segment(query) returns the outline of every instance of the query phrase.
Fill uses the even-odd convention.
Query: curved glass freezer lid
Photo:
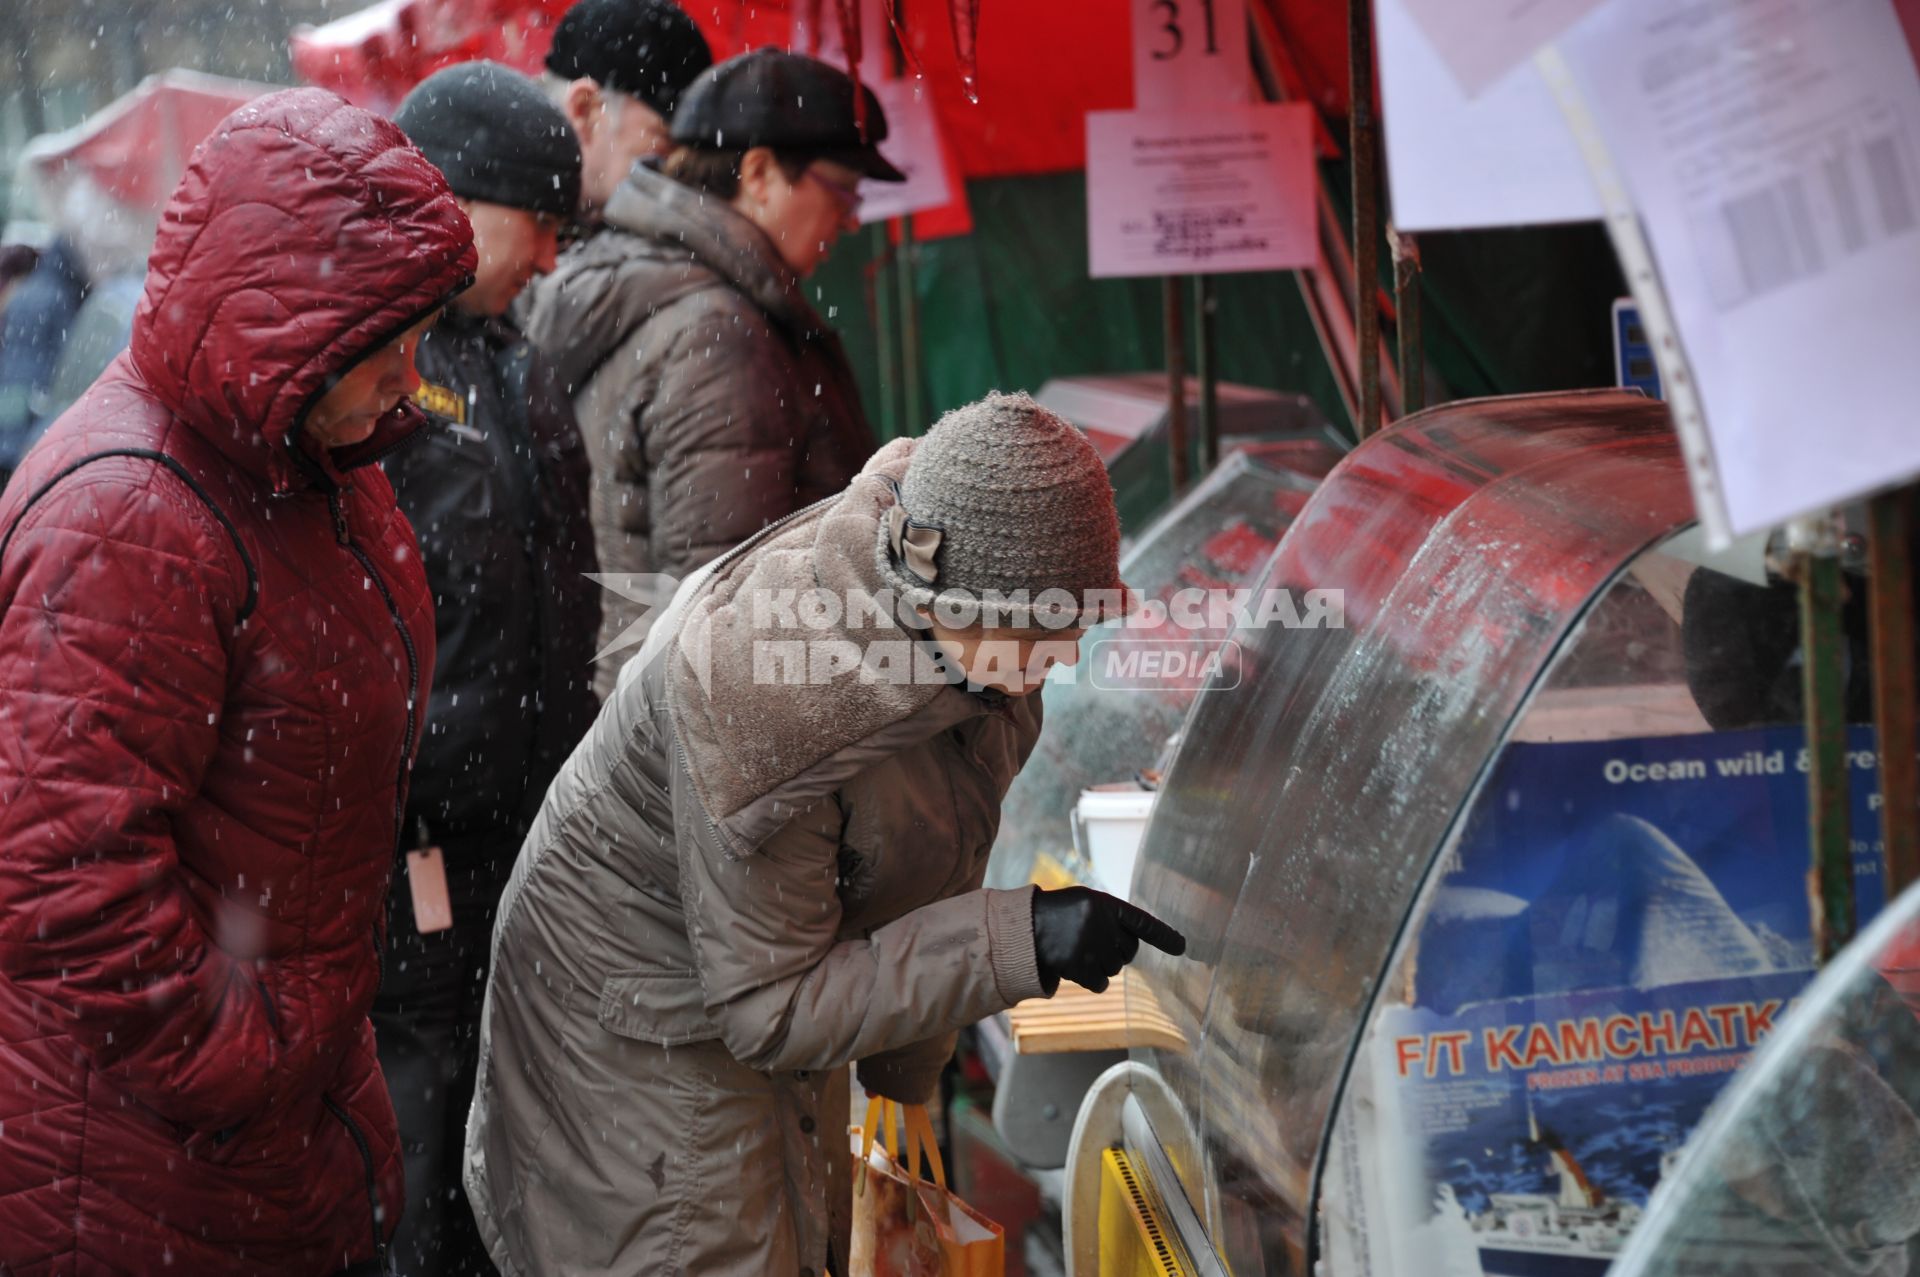
[[[1822,1277],[1836,1273],[1900,1277],[1920,1254],[1920,994],[1920,887],[1906,892],[1819,975],[1781,1025],[1727,1089],[1675,1166],[1612,1270],[1619,1277]]]
[[[1276,590],[1342,589],[1345,628],[1252,630],[1240,633],[1242,688],[1197,700],[1149,831],[1134,885],[1141,902],[1188,934],[1187,959],[1143,958],[1138,981],[1186,1037],[1186,1049],[1135,1053],[1164,1077],[1179,1113],[1148,1113],[1186,1190],[1236,1274],[1294,1271],[1306,1263],[1308,1203],[1331,1110],[1379,977],[1418,887],[1460,809],[1555,649],[1591,599],[1628,557],[1691,519],[1691,505],[1663,406],[1635,395],[1598,392],[1464,402],[1425,412],[1368,441],[1323,483],[1292,528],[1262,585]]]
[[[1030,881],[1036,856],[1043,851],[1066,861],[1072,847],[1068,818],[1082,790],[1101,784],[1130,781],[1161,757],[1198,691],[1200,679],[1186,668],[1185,657],[1217,648],[1230,631],[1201,612],[1198,626],[1175,624],[1169,607],[1169,623],[1156,627],[1103,625],[1088,634],[1081,662],[1043,689],[1046,728],[1004,800],[987,878],[989,886],[1012,888]],[[1193,602],[1197,592],[1246,590],[1253,584],[1328,466],[1327,448],[1295,441],[1247,446],[1228,455],[1188,496],[1149,527],[1124,553],[1120,573],[1130,587],[1162,603]],[[1183,672],[1147,678],[1125,663],[1131,653],[1180,652]],[[1124,895],[1127,883],[1106,885],[1107,889]]]
[[[1758,552],[1702,561],[1685,532],[1632,559],[1566,639],[1455,829],[1415,907],[1349,1080],[1325,1182],[1322,1222],[1330,1277],[1384,1273],[1600,1274],[1614,1260],[1701,1114],[1812,976],[1814,959],[1805,878],[1811,854],[1797,687],[1795,589],[1766,575]],[[1871,728],[1853,727],[1856,896],[1865,917],[1879,909],[1881,892]],[[1866,703],[1862,678],[1849,699]]]

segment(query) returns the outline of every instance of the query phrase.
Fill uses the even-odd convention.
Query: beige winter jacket
[[[591,514],[602,573],[687,575],[763,527],[845,488],[876,446],[839,338],[804,298],[804,287],[763,232],[728,206],[640,166],[609,200],[605,227],[527,291],[526,334],[551,360],[572,399],[593,470]],[[611,643],[642,615],[635,601],[617,589],[606,595],[601,646]],[[631,647],[600,662],[595,686],[604,698]]]
[[[950,685],[869,683],[854,671],[823,685],[769,681],[762,644],[796,637],[755,601],[816,587],[880,589],[874,558],[884,514],[912,443],[889,444],[845,493],[770,529],[686,584],[548,794],[500,908],[467,1149],[465,1181],[484,1237],[504,1274],[819,1275],[833,1237],[842,1256],[849,1194],[845,1065],[856,1061],[866,1087],[907,1102],[927,1099],[959,1028],[1038,993],[1029,890],[980,890],[1003,796],[1039,734],[1039,699],[984,698]],[[850,630],[844,622],[806,637],[864,644],[905,639],[899,628]]]

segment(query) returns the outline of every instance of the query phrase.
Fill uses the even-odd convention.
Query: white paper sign
[[[1089,112],[1087,186],[1092,277],[1211,273],[1301,268],[1313,265],[1317,256],[1315,187],[1311,107],[1304,102],[1175,112]]]
[[[1744,533],[1863,494],[1920,472],[1920,432],[1913,420],[1913,364],[1920,351],[1920,79],[1889,0],[1616,0],[1577,30],[1562,49],[1642,217],[1700,395],[1732,531]]]
[[[944,143],[933,104],[920,81],[891,79],[870,85],[880,100],[888,122],[888,136],[878,145],[882,155],[908,176],[905,183],[890,183],[868,180],[860,184],[862,199],[860,218],[863,223],[874,223],[949,204],[951,195],[944,158]]]
[[[1184,110],[1209,102],[1246,103],[1252,99],[1251,67],[1248,50],[1246,0],[1131,0],[1134,72],[1134,105],[1136,110]]]
[[[1406,0],[1408,9],[1467,95],[1475,97],[1573,26],[1604,0]]]
[[[1516,67],[1478,98],[1467,97],[1408,11],[1407,0],[1376,0],[1375,9],[1388,173],[1395,227],[1407,231],[1479,228],[1600,219],[1603,208],[1558,104],[1531,63]]]

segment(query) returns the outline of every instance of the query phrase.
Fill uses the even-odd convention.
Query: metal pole
[[[927,427],[922,400],[921,379],[921,347],[914,265],[916,249],[911,226],[911,216],[899,218],[900,240],[895,254],[900,317],[902,426],[903,433],[916,436],[924,433]]]
[[[1349,0],[1350,108],[1349,118],[1354,252],[1354,300],[1360,375],[1358,418],[1355,423],[1356,438],[1364,440],[1380,427],[1380,401],[1379,316],[1377,303],[1379,219],[1376,126],[1373,115],[1374,81],[1370,1]]]
[[[1198,472],[1203,476],[1211,473],[1218,461],[1219,441],[1217,343],[1217,301],[1214,278],[1202,275],[1195,278],[1194,301],[1198,324],[1196,370],[1200,384]]]
[[[1411,234],[1399,234],[1390,223],[1386,231],[1394,265],[1399,367],[1403,414],[1412,414],[1424,407],[1424,358],[1421,334],[1421,312],[1419,278],[1422,269],[1417,239]]]
[[[1806,732],[1812,860],[1809,887],[1816,955],[1823,964],[1845,945],[1854,931],[1853,869],[1850,842],[1844,687],[1845,642],[1841,616],[1841,586],[1837,541],[1829,519],[1798,520],[1790,529],[1798,584]]]
[[[1189,449],[1186,408],[1185,333],[1184,303],[1181,282],[1177,277],[1163,278],[1163,307],[1165,314],[1165,356],[1167,365],[1169,413],[1167,438],[1173,499],[1177,499],[1187,485],[1189,473]]]
[[[1870,609],[1875,719],[1880,766],[1881,812],[1886,898],[1889,902],[1920,878],[1920,743],[1916,734],[1916,693],[1914,587],[1911,548],[1913,486],[1881,495],[1870,502]]]
[[[881,438],[890,439],[905,433],[895,406],[894,345],[892,327],[893,302],[888,275],[889,244],[884,223],[874,223],[867,228],[871,256],[866,278],[874,327],[879,393],[878,413]]]

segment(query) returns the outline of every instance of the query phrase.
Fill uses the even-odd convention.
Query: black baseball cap
[[[882,156],[876,144],[888,136],[887,120],[877,96],[844,72],[820,60],[771,48],[765,48],[729,59],[708,69],[686,90],[671,122],[671,138],[678,144],[700,148],[744,150],[760,146],[830,160],[878,181],[903,182],[907,176]],[[865,132],[864,138],[855,114],[855,90],[864,98]]]
[[[671,117],[685,88],[714,63],[710,48],[695,22],[670,0],[579,0],[558,22],[545,63],[548,70],[568,80],[587,77],[604,87],[637,96],[664,117]]]

